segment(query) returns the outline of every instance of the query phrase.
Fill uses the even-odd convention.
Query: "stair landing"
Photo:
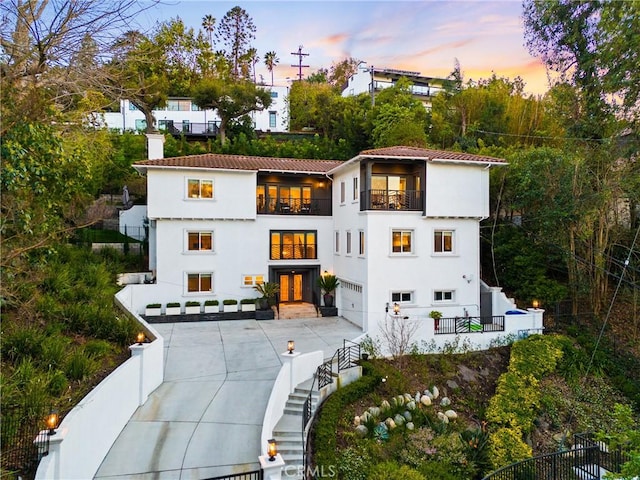
[[[290,319],[311,318],[315,318],[319,316],[314,305],[310,303],[281,303],[279,306],[279,319]]]

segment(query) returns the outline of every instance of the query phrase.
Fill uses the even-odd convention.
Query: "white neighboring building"
[[[196,300],[256,297],[253,286],[262,281],[277,282],[281,287],[280,302],[321,303],[316,278],[326,271],[336,274],[341,283],[335,296],[339,314],[362,328],[363,333],[378,337],[386,322],[404,319],[420,322],[416,340],[435,341],[440,346],[457,335],[467,335],[476,348],[485,347],[498,337],[542,328],[542,310],[521,311],[497,289],[485,286],[480,279],[479,223],[489,215],[489,169],[506,164],[503,160],[484,156],[407,147],[394,147],[365,151],[347,162],[209,154],[142,161],[133,166],[147,176],[150,229],[150,266],[156,274],[153,298],[146,294],[144,301],[166,303]],[[439,323],[428,317],[432,309],[444,313]],[[144,304],[135,305],[142,313]]]
[[[342,97],[353,96],[363,93],[367,93],[374,98],[381,91],[386,88],[392,87],[401,77],[407,78],[412,84],[411,89],[414,97],[422,102],[426,108],[430,108],[431,104],[431,99],[436,95],[444,90],[446,85],[452,81],[441,78],[422,76],[420,72],[416,72],[386,68],[377,68],[372,66],[368,66],[365,62],[361,62],[358,66],[356,71],[349,79],[342,92]]]
[[[189,97],[170,97],[166,106],[153,111],[159,130],[165,130],[169,133],[199,136],[216,136],[221,119],[213,109],[202,109],[195,105]],[[289,117],[287,101],[289,90],[288,86],[270,86],[263,87],[271,92],[272,104],[265,110],[250,113],[255,130],[277,132],[288,132]],[[146,124],[144,114],[139,110],[127,99],[122,99],[120,103],[120,112],[106,112],[102,114],[107,128],[122,131],[144,131]]]

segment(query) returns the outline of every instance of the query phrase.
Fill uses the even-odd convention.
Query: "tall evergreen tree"
[[[251,41],[255,38],[256,27],[253,20],[245,10],[237,5],[227,12],[220,22],[216,34],[216,38],[226,47],[225,52],[228,59],[232,66],[232,74],[234,78],[239,78],[240,74],[240,65],[242,56],[246,54],[250,46]]]

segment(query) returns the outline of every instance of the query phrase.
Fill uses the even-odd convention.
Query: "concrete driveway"
[[[252,320],[159,324],[153,326],[165,338],[165,374],[163,383],[134,414],[117,439],[96,474],[95,479],[181,479],[199,479],[259,469],[258,458],[261,452],[260,437],[264,414],[274,381],[281,367],[280,354],[285,351],[289,339],[295,340],[296,351],[307,352],[322,350],[325,358],[332,356],[336,349],[343,346],[343,339],[353,339],[361,334],[361,329],[339,317],[260,321]]]

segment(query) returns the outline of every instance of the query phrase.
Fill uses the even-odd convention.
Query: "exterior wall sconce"
[[[389,309],[389,302],[386,302],[385,308],[385,312],[388,313]]]
[[[535,299],[532,301],[532,305],[534,309],[538,309],[540,304],[539,301],[540,300]]]
[[[269,457],[269,461],[275,461],[277,453],[277,444],[275,439],[269,439],[268,441],[267,454]]]
[[[136,341],[138,345],[142,345],[145,342],[146,338],[144,332],[141,331],[140,333],[139,331],[136,337]]]
[[[293,354],[295,346],[295,342],[293,340],[289,340],[287,344],[287,349],[289,353],[289,354]]]
[[[393,308],[394,315],[399,315],[400,309],[400,307],[398,303],[394,303]]]
[[[48,430],[49,428],[48,435],[52,435],[56,434],[56,428],[58,427],[59,421],[59,416],[56,410],[51,410],[46,419],[46,423]]]

